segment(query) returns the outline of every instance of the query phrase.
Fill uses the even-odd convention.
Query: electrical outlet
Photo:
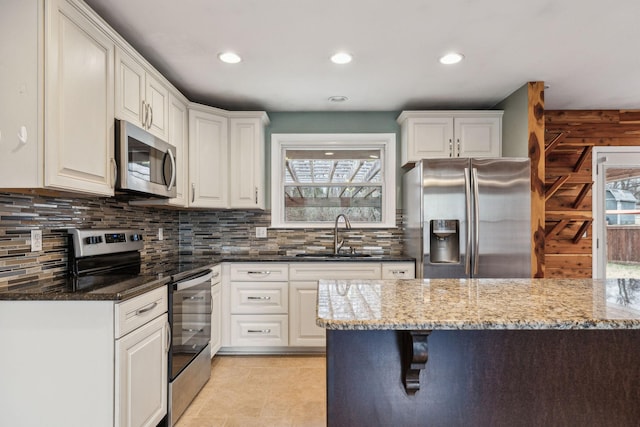
[[[255,228],[256,238],[267,238],[267,227],[257,227]]]
[[[158,230],[158,240],[161,241],[165,238],[164,237],[163,228],[160,227]]]
[[[37,251],[41,251],[42,249],[42,230],[37,229],[35,230],[31,230],[31,250],[32,252]]]

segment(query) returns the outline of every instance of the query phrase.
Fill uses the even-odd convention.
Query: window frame
[[[317,134],[285,134],[279,133],[271,135],[271,228],[334,228],[334,222],[285,222],[284,217],[284,198],[285,174],[283,162],[284,150],[289,149],[327,149],[331,147],[338,149],[350,148],[357,149],[380,149],[384,177],[382,185],[382,222],[359,222],[351,221],[352,228],[396,228],[396,133],[339,133]]]

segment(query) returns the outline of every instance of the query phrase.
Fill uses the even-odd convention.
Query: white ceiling
[[[640,109],[640,52],[637,47],[640,40],[640,1],[636,0],[196,0],[85,0],[91,6],[191,100],[228,109],[280,111],[388,111],[410,109],[490,108],[529,81],[544,81],[549,87],[545,92],[545,109]],[[444,67],[437,58],[448,51],[462,52],[466,59],[458,65]],[[353,63],[340,66],[329,62],[329,56],[340,49],[354,55]],[[232,49],[243,57],[243,61],[235,65],[220,63],[217,53]],[[349,101],[333,104],[327,98],[334,95],[347,96]]]

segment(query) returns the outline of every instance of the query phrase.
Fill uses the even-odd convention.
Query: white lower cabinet
[[[211,290],[212,310],[211,315],[211,337],[210,341],[211,353],[211,359],[218,351],[222,345],[222,313],[221,270],[221,265],[218,265],[212,268],[213,275],[211,281],[212,285]]]
[[[167,349],[168,345],[167,330],[167,313],[161,316],[130,333],[116,341],[115,351],[116,357],[116,368],[115,385],[118,395],[116,402],[116,417],[119,422],[118,426],[156,426],[167,412]]]
[[[243,353],[297,351],[304,352],[321,351],[325,344],[325,329],[316,325],[318,279],[345,280],[354,279],[369,280],[392,279],[408,279],[415,278],[415,262],[306,262],[278,263],[227,263],[223,265],[222,295],[223,307],[223,337],[222,350],[231,353]]]
[[[115,388],[116,392],[115,407],[115,425],[122,427],[155,427],[167,413],[169,331],[167,310],[168,306],[167,288],[163,287],[115,305]]]
[[[278,315],[231,315],[231,346],[247,346],[252,347],[256,346],[277,347],[288,345],[288,314],[282,314]]]
[[[0,301],[0,341],[5,351],[0,351],[0,426],[95,427],[156,426],[167,412],[167,396],[169,329],[167,316],[168,298],[165,286],[120,303],[112,301]]]
[[[325,329],[316,325],[317,285],[317,281],[291,281],[289,285],[289,289],[291,305],[289,314],[290,322],[290,345],[295,346],[325,346]]]

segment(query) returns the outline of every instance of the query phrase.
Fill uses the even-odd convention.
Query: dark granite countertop
[[[280,262],[284,263],[297,262],[413,262],[415,259],[405,256],[393,256],[375,255],[364,257],[323,257],[309,256],[299,257],[292,255],[213,254],[196,256],[187,255],[165,258],[152,258],[143,262],[140,275],[115,275],[93,278],[94,283],[89,283],[85,289],[78,291],[74,291],[74,278],[70,277],[49,278],[0,288],[0,300],[70,300],[89,301],[104,300],[120,301],[128,299],[168,284],[173,275],[187,271],[209,268],[224,262]]]

